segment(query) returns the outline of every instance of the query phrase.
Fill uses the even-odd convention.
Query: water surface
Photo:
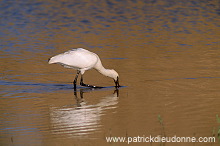
[[[139,1],[133,0],[123,1],[117,0],[95,1],[53,1],[47,0],[21,1],[2,0],[0,4],[0,28],[0,53],[1,65],[0,72],[1,76],[0,85],[0,145],[128,145],[124,143],[106,143],[105,136],[154,136],[166,134],[166,136],[208,137],[215,135],[218,142],[217,132],[219,124],[216,119],[216,115],[219,114],[220,101],[219,96],[220,66],[219,33],[220,35],[219,1],[213,0],[206,1],[192,0],[187,1],[153,0]],[[58,65],[48,65],[47,58],[70,49],[82,47],[98,54],[106,68],[113,68],[119,73],[121,85],[125,86],[117,91],[113,88],[114,82],[110,79],[101,75],[94,70],[85,73],[85,82],[96,85],[109,87],[99,90],[78,87],[74,93],[72,84],[76,71],[64,68]],[[219,145],[215,143],[187,143],[187,145]],[[176,145],[176,143],[151,143],[151,145]],[[163,126],[161,126],[158,116],[162,118]],[[139,146],[147,143],[132,143]],[[177,143],[182,146],[186,143]]]

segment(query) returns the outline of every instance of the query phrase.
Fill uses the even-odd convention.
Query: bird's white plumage
[[[98,59],[97,55],[84,49],[80,48],[78,49],[73,49],[61,54],[55,56],[50,59],[49,64],[53,63],[57,63],[65,66],[65,67],[77,69],[88,68],[92,67],[96,63]]]
[[[80,69],[87,70],[92,68],[97,62],[99,58],[98,57],[96,54],[82,48],[77,48],[79,49],[73,49],[68,51],[61,54],[59,54],[55,56],[50,59],[49,64],[53,63],[57,63],[62,65],[67,68]]]
[[[82,48],[77,48],[79,49],[73,49],[63,53],[50,58],[49,60],[49,64],[55,63],[60,64],[67,68],[72,68],[80,71],[83,75],[85,71],[93,68],[100,72],[102,74],[109,77],[113,78],[115,81],[118,80],[119,75],[118,74],[115,70],[111,69],[106,69],[103,67],[101,62],[100,59],[97,54],[94,53]]]

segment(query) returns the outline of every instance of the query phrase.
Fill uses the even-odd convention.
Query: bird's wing
[[[65,66],[70,68],[83,69],[89,69],[93,67],[96,64],[97,60],[97,56],[96,54],[91,52],[84,49],[74,49],[66,52],[53,57],[54,60],[56,60],[56,63],[59,63]]]

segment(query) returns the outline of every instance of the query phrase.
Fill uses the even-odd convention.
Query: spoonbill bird
[[[83,75],[85,72],[85,71],[93,68],[95,69],[102,74],[106,76],[114,79],[115,85],[116,88],[120,87],[119,82],[119,76],[117,72],[115,70],[111,69],[106,69],[104,68],[98,55],[85,49],[81,48],[76,48],[78,49],[73,49],[63,53],[59,54],[48,59],[48,63],[51,64],[56,63],[61,65],[65,67],[65,68],[69,68],[76,69],[77,71],[77,73],[73,82],[74,88],[75,90],[76,88],[76,86],[78,75],[81,74],[81,78],[80,85],[83,86],[95,88],[100,88],[102,87],[85,84],[83,82]]]

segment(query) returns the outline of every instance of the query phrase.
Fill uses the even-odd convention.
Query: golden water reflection
[[[0,36],[1,43],[0,48],[1,65],[0,70],[0,145],[121,145],[121,143],[106,143],[105,136],[137,136],[160,135],[162,129],[158,119],[159,114],[163,120],[164,128],[167,136],[211,136],[215,134],[216,138],[219,125],[215,115],[220,115],[219,110],[220,103],[219,99],[220,61],[219,36],[220,32],[219,23],[219,1],[215,0],[202,1],[192,0],[180,0],[176,1],[166,0],[150,0],[140,1],[132,0],[122,1],[118,0],[94,1],[72,1],[66,0],[58,1],[44,0],[28,1],[22,0],[14,2],[8,1],[0,1],[0,25],[1,29]],[[74,95],[72,83],[76,71],[56,65],[48,65],[47,58],[79,46],[98,54],[106,68],[113,68],[120,74],[120,84],[127,87],[118,89],[121,95],[117,96],[113,89],[97,91],[84,91],[82,99],[80,95],[80,85],[76,95]],[[85,73],[85,82],[93,85],[106,86],[113,86],[112,80],[99,74],[94,69]],[[200,143],[198,145],[217,145],[220,143]],[[165,145],[176,145],[176,143],[165,143]],[[197,143],[187,143],[187,145],[197,145]],[[152,145],[163,145],[159,143],[152,143]]]

